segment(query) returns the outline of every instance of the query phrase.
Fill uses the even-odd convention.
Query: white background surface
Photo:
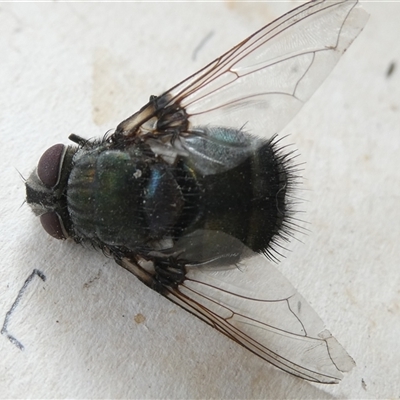
[[[307,200],[305,218],[310,224],[310,234],[291,245],[292,254],[278,266],[321,316],[331,331],[358,363],[338,386],[314,385],[279,371],[150,290],[102,254],[48,237],[24,202],[24,185],[16,169],[26,178],[44,150],[56,142],[66,143],[71,132],[87,137],[99,137],[143,105],[151,94],[161,93],[297,3],[293,2],[277,3],[147,3],[92,4],[74,3],[0,4],[0,150],[1,154],[0,235],[0,323],[10,308],[24,282],[35,267],[47,275],[46,283],[35,277],[11,318],[8,330],[26,347],[23,352],[0,335],[0,397],[151,398],[396,398],[400,396],[400,247],[400,161],[400,2],[363,2],[371,17],[365,29],[323,85],[283,133],[289,133],[306,164],[304,175]],[[212,31],[212,35],[193,58],[194,49]],[[389,78],[385,73],[393,60],[398,66]]]

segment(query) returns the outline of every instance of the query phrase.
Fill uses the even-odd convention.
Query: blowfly
[[[285,151],[276,135],[312,95],[363,28],[368,17],[355,0],[314,0],[300,6],[267,25],[200,70],[159,96],[152,96],[146,105],[118,125],[114,132],[99,140],[87,140],[74,134],[69,137],[73,145],[56,144],[46,151],[26,183],[27,201],[47,232],[53,237],[91,245],[103,251],[145,284],[198,317],[255,354],[286,372],[313,382],[336,383],[353,367],[354,361],[325,327],[314,311],[292,286],[271,264],[296,228],[291,192],[297,180],[297,170],[292,154]]]

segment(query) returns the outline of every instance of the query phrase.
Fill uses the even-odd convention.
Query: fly
[[[137,112],[119,124],[113,133],[97,141],[87,140],[75,135],[69,136],[74,145],[55,144],[46,151],[26,183],[27,201],[47,232],[55,238],[89,244],[101,250],[147,285],[198,317],[255,354],[279,368],[301,378],[320,383],[339,383],[344,373],[354,367],[354,361],[325,327],[315,312],[269,261],[279,259],[279,250],[291,237],[296,227],[291,191],[296,183],[297,171],[292,154],[285,151],[276,135],[299,110],[322,82],[365,25],[368,15],[357,4],[357,0],[315,0],[300,6],[267,25],[197,72],[161,95],[153,97]]]

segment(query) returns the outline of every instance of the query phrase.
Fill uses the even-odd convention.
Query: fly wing
[[[315,0],[296,8],[258,31],[204,68],[171,89],[158,98],[158,107],[174,109],[184,109],[190,123],[187,131],[196,126],[209,125],[239,129],[244,126],[247,132],[262,138],[269,138],[283,128],[294,116],[311,96],[337,63],[340,57],[362,30],[368,18],[368,14],[357,5],[358,0]],[[148,103],[141,111],[122,123],[116,130],[127,134],[131,127],[135,129],[144,121],[154,116],[154,104]]]
[[[340,57],[361,31],[366,22],[367,14],[357,6],[357,0],[348,1],[314,1],[298,7],[257,32],[211,64],[205,69],[171,91],[173,102],[179,102],[185,109],[193,126],[199,125],[207,120],[209,124],[236,128],[244,126],[249,133],[267,138],[280,131],[294,116],[320,85],[336,64]]]
[[[166,297],[191,312],[255,354],[279,368],[289,373],[307,380],[322,383],[338,383],[343,377],[342,372],[347,372],[355,365],[353,360],[325,327],[318,315],[289,282],[261,255],[254,255],[247,259],[237,268],[214,271],[206,271],[196,268],[190,269],[183,283],[176,288],[167,288]]]
[[[291,374],[307,380],[322,383],[338,383],[343,377],[342,373],[350,370],[356,364],[326,328],[318,315],[289,282],[267,260],[263,255],[257,254],[246,248],[242,249],[232,251],[224,256],[215,257],[209,262],[185,267],[185,276],[181,282],[171,284],[156,282],[156,275],[151,263],[144,264],[128,257],[123,257],[119,263],[152,288],[158,287],[158,291],[172,301],[198,317],[255,354],[279,368]],[[189,249],[187,255],[189,255],[194,249]],[[210,254],[204,254],[208,259]]]

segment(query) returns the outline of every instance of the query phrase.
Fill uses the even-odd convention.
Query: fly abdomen
[[[271,253],[271,246],[279,236],[284,233],[286,223],[289,217],[287,191],[293,183],[290,162],[277,148],[276,142],[272,140],[265,143],[251,154],[246,160],[234,168],[222,173],[200,177],[199,182],[204,189],[204,198],[202,202],[204,213],[201,228],[216,231],[221,231],[235,237],[254,251],[263,252],[273,257]]]

